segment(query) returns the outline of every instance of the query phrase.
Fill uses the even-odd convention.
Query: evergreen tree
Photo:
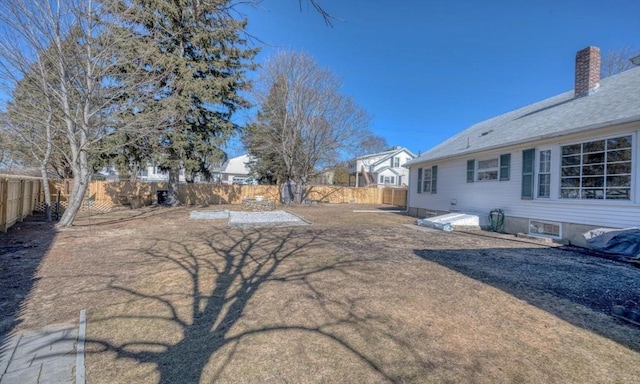
[[[146,157],[162,168],[169,170],[169,203],[178,204],[177,188],[179,169],[183,168],[188,178],[198,172],[208,177],[210,165],[218,162],[225,155],[220,148],[238,128],[232,121],[233,112],[251,105],[240,93],[250,88],[244,72],[254,68],[253,60],[258,50],[247,47],[247,42],[241,35],[248,21],[231,16],[231,2],[227,0],[133,0],[120,2],[120,8],[116,15],[125,25],[129,26],[135,35],[133,42],[154,48],[152,53],[139,63],[150,72],[162,73],[162,77],[153,90],[155,101],[136,108],[131,113],[149,115],[144,121],[155,119],[157,129],[148,142]],[[139,92],[151,92],[147,87]]]
[[[291,130],[289,117],[287,113],[286,105],[287,79],[281,75],[273,84],[261,109],[257,114],[255,121],[246,127],[242,136],[243,145],[252,156],[252,160],[249,165],[252,171],[263,183],[276,184],[289,180],[291,175],[284,160],[283,153],[287,149],[283,148],[287,129]]]

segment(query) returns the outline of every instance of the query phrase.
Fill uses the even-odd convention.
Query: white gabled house
[[[408,185],[408,178],[409,174],[408,169],[404,167],[407,162],[417,157],[406,148],[399,147],[395,147],[391,150],[382,152],[358,157],[349,161],[348,165],[349,171],[349,185],[357,187],[371,186],[388,187],[401,187]]]
[[[249,155],[243,155],[229,159],[225,162],[217,169],[213,171],[214,178],[222,184],[244,184],[249,177],[250,171],[248,164],[250,163],[251,159]]]
[[[410,171],[408,201],[409,214],[419,217],[450,211],[480,214],[482,224],[486,224],[490,210],[501,209],[504,213],[504,231],[510,233],[526,233],[554,238],[578,245],[586,245],[582,233],[597,227],[622,228],[640,226],[640,67],[600,80],[600,53],[597,47],[589,47],[576,54],[575,89],[474,125],[428,151],[406,164]]]

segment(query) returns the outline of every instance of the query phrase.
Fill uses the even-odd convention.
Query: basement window
[[[530,235],[551,237],[556,238],[561,238],[561,223],[543,221],[535,220],[529,220],[529,233]]]

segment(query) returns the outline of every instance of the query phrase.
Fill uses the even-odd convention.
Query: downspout
[[[407,187],[407,197],[405,213],[408,217],[409,216],[410,198],[410,192],[411,190],[410,185],[411,187],[410,181],[411,171],[411,167],[407,167],[406,165],[403,166],[409,170],[406,181]]]

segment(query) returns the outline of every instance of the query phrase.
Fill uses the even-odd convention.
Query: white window
[[[400,165],[400,158],[398,157],[394,157],[393,160],[393,166],[394,168],[398,168]]]
[[[488,159],[478,160],[477,165],[477,181],[498,180],[499,158],[495,156],[495,158]]]
[[[550,194],[551,186],[550,188],[551,180],[551,150],[544,150],[539,152],[538,169],[538,198],[549,198]]]
[[[618,200],[631,200],[632,168],[632,135],[621,137],[617,137],[569,145],[561,146],[561,182],[560,197],[567,199],[595,199]]]
[[[422,191],[426,193],[427,193],[431,192],[432,172],[431,168],[424,168],[423,171],[423,184]]]
[[[383,184],[394,184],[395,182],[395,176],[386,176],[380,175],[380,183]]]
[[[437,170],[438,166],[434,164],[434,166],[426,168],[418,168],[418,193],[430,193],[435,194],[437,189]]]

